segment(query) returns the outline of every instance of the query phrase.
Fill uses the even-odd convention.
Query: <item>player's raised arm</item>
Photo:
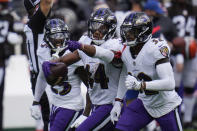
[[[41,10],[46,17],[48,15],[53,4],[53,0],[41,0],[40,2],[40,6]]]

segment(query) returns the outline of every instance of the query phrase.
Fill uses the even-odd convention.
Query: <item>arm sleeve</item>
[[[183,54],[177,54],[176,59],[176,63],[179,64],[184,64],[184,58]]]
[[[31,17],[28,23],[28,25],[31,29],[33,32],[39,33],[43,33],[45,23],[47,18],[42,12],[40,7],[39,7],[35,14]]]
[[[127,71],[125,66],[124,64],[120,75],[120,76],[118,88],[117,94],[116,98],[123,99],[127,90],[127,88],[125,86],[125,80],[127,75]]]
[[[97,58],[98,58],[108,63],[112,62],[112,61],[114,58],[114,53],[110,50],[108,50],[98,46],[95,46],[96,51],[94,57]]]
[[[169,91],[174,89],[175,87],[175,82],[172,68],[169,62],[165,63],[163,63],[156,66],[156,71],[158,75],[159,79],[160,80],[155,80],[148,82],[146,82],[146,90],[157,91]]]
[[[35,89],[34,100],[38,102],[40,101],[41,97],[43,94],[47,85],[46,81],[44,77],[43,71],[41,69],[40,72],[39,72],[37,80]]]

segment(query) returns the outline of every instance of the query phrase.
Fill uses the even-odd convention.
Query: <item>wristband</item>
[[[140,85],[140,91],[142,92],[146,90],[146,84],[143,80]]]
[[[119,102],[123,103],[123,100],[119,98],[115,98],[115,101],[119,101]]]

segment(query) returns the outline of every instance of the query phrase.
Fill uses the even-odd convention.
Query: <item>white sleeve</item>
[[[38,102],[40,101],[41,97],[43,94],[47,85],[47,82],[46,81],[42,70],[40,70],[38,76],[35,89],[34,100]]]
[[[127,74],[127,70],[124,64],[120,75],[120,76],[118,88],[117,94],[116,98],[123,99],[127,90],[126,86],[125,85],[125,81]]]
[[[101,48],[103,47],[95,46],[94,44],[96,51],[96,52],[94,56],[96,58],[98,58],[108,63],[112,62],[112,61],[114,57],[114,53],[111,51],[107,49]]]
[[[176,63],[179,64],[183,64],[184,62],[184,56],[181,54],[177,54],[176,57]]]
[[[163,63],[156,66],[156,71],[158,75],[159,79],[160,80],[155,80],[148,82],[146,82],[146,90],[159,91],[169,91],[174,89],[175,87],[175,82],[172,68],[169,62],[167,63]]]

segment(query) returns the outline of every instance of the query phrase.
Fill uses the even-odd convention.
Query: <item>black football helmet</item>
[[[120,33],[123,43],[124,43],[129,46],[134,46],[138,44],[139,43],[144,43],[148,41],[152,36],[152,22],[148,16],[145,13],[141,12],[132,12],[125,18],[120,28]]]
[[[88,22],[88,36],[92,39],[95,44],[99,45],[103,43],[107,40],[114,36],[114,35],[116,28],[117,24],[117,20],[115,16],[111,11],[110,9],[106,8],[100,8],[91,14],[91,15]],[[98,32],[101,34],[99,35],[95,36],[96,32]]]
[[[53,52],[57,52],[57,49],[59,53],[60,52],[66,48],[66,43],[69,39],[69,31],[68,27],[64,21],[60,19],[52,19],[48,20],[45,26],[44,40],[49,46]]]

